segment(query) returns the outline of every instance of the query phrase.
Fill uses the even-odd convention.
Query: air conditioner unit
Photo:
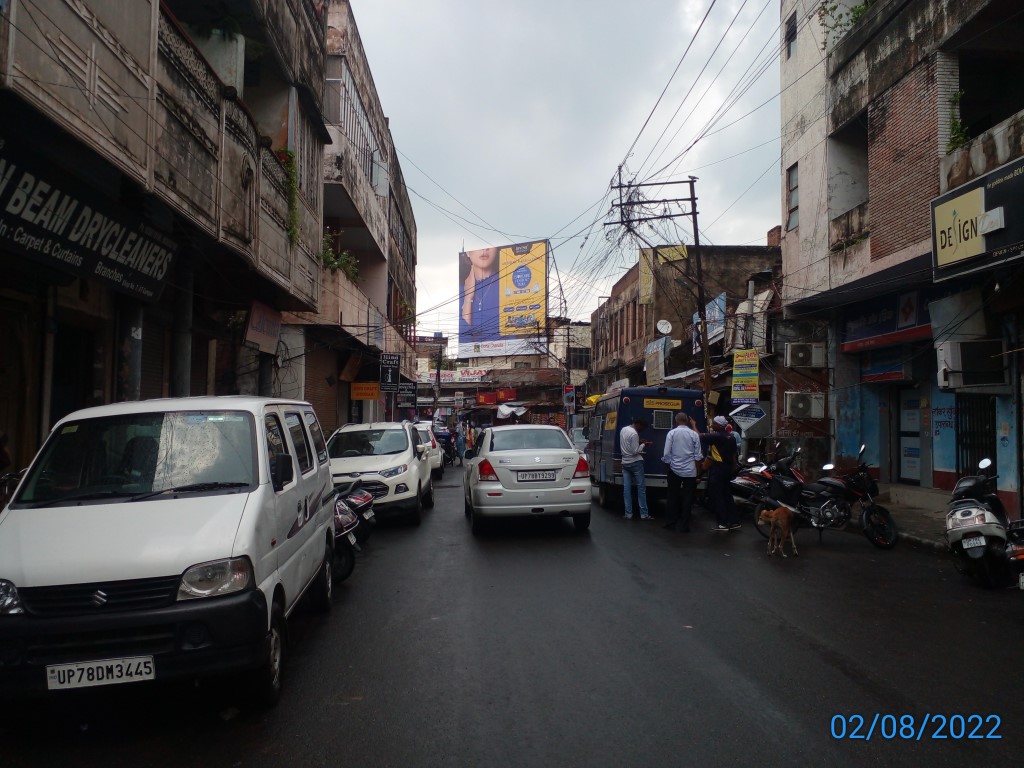
[[[826,348],[824,343],[818,342],[803,342],[799,343],[787,343],[785,349],[785,366],[792,368],[802,367],[813,368],[824,368],[826,364]]]
[[[945,389],[956,389],[976,387],[996,387],[1009,385],[1009,372],[1006,363],[1006,352],[1004,340],[998,339],[983,339],[981,340],[955,341],[941,342],[936,348],[939,387]]]
[[[825,417],[825,393],[820,393],[785,391],[784,415],[789,418],[804,419],[820,419]]]

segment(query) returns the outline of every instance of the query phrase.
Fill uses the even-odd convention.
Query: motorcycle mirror
[[[992,465],[991,459],[985,458],[979,462],[978,467],[983,470],[986,469]]]
[[[834,464],[830,463],[826,463],[826,464],[822,466],[822,470],[826,471],[830,471],[834,469]]]
[[[751,456],[746,459],[746,463],[748,464],[752,464],[756,463],[757,460],[755,456]]]
[[[794,455],[798,454],[802,451],[801,447],[797,447],[794,452]]]
[[[866,444],[861,444],[858,456],[859,457],[863,454],[866,449]]]

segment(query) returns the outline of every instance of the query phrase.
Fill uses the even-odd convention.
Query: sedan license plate
[[[47,678],[47,689],[52,690],[91,687],[155,679],[155,668],[152,656],[142,656],[110,659],[97,661],[52,665],[46,666]]]
[[[557,473],[555,470],[545,470],[541,471],[519,471],[517,474],[517,480],[520,482],[543,481],[552,481],[556,479]]]
[[[962,545],[964,549],[968,549],[978,547],[983,547],[985,544],[985,540],[982,535],[964,537],[962,540]]]

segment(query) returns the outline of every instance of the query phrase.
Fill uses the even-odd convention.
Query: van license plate
[[[107,659],[99,661],[52,665],[46,666],[47,678],[47,688],[51,690],[90,687],[155,679],[155,668],[152,656]]]
[[[556,470],[550,470],[548,471],[519,471],[517,474],[517,478],[519,482],[541,481],[552,481],[556,479]]]
[[[967,549],[985,546],[985,540],[983,536],[978,535],[976,536],[964,537],[962,540],[962,545],[964,549]]]

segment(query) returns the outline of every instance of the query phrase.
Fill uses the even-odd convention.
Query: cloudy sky
[[[350,0],[410,193],[418,230],[418,332],[457,335],[458,251],[549,237],[559,273],[550,280],[550,310],[586,320],[612,284],[637,258],[638,242],[617,226],[602,226],[613,218],[611,185],[621,163],[626,182],[674,181],[696,175],[701,241],[717,244],[764,244],[767,230],[780,223],[778,0],[431,0]],[[640,233],[658,245],[693,240],[689,219],[650,223]],[[643,187],[647,199],[683,197],[687,187]]]

